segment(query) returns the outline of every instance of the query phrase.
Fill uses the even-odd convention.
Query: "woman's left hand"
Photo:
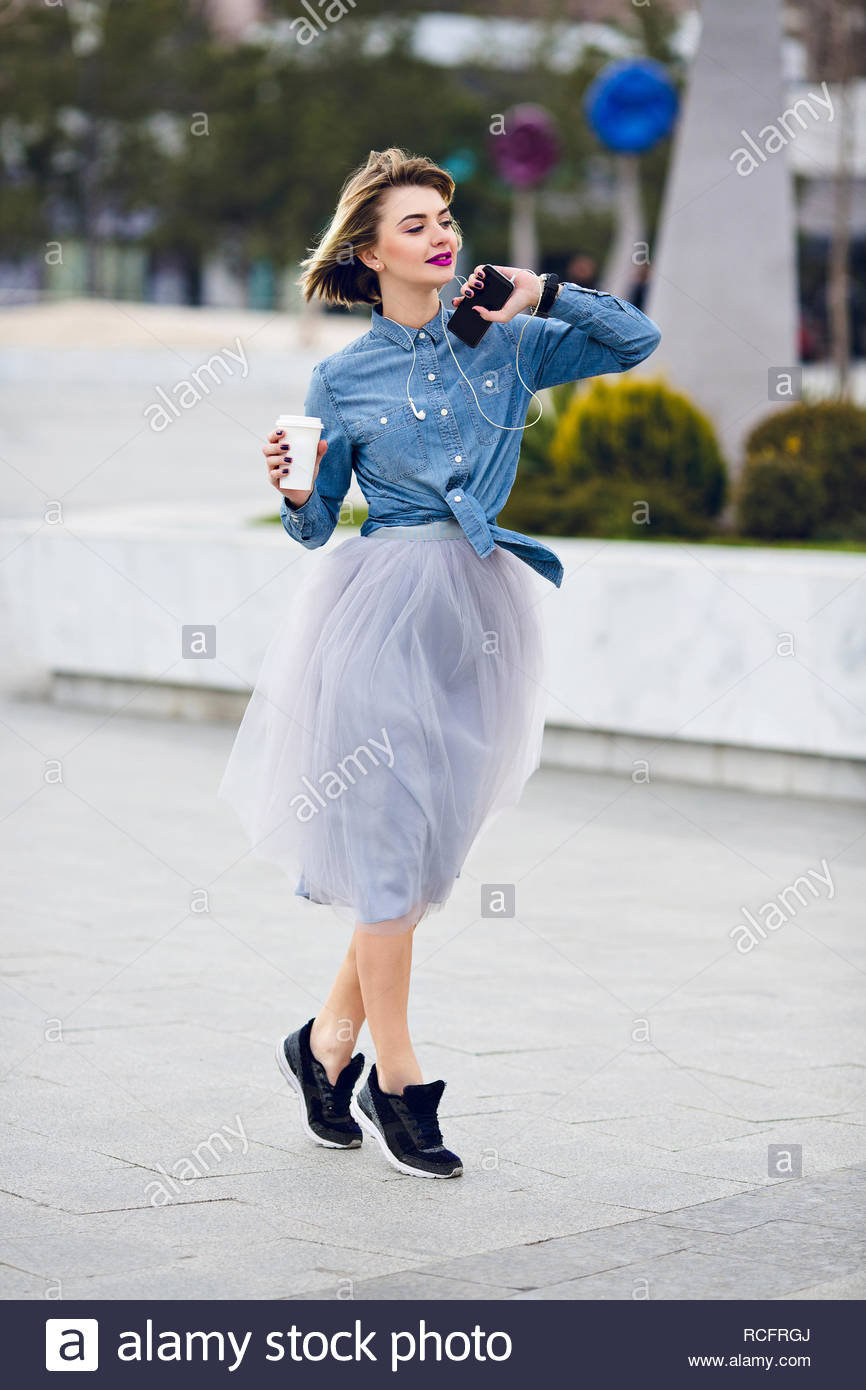
[[[498,265],[493,268],[514,281],[515,288],[501,309],[495,311],[487,309],[480,305],[472,305],[474,312],[491,322],[508,322],[518,313],[537,304],[542,288],[541,280],[535,273],[529,270]],[[472,290],[482,288],[484,281],[483,263],[476,267],[463,287],[461,295],[451,301],[455,307],[468,298],[471,304]]]

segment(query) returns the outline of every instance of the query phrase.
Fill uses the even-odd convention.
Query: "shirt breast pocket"
[[[420,423],[408,402],[396,407],[385,407],[377,414],[354,421],[353,429],[355,442],[359,449],[362,463],[367,463],[370,472],[379,474],[387,480],[394,481],[423,470],[429,461]]]
[[[461,377],[460,384],[467,407],[471,415],[479,442],[486,444],[491,442],[503,432],[495,426],[509,426],[514,423],[509,417],[509,407],[512,396],[512,390],[516,377],[513,365],[504,365],[468,376],[468,382]]]

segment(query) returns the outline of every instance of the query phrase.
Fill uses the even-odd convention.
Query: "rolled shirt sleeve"
[[[336,402],[324,376],[322,365],[314,367],[303,410],[306,415],[317,416],[323,420],[322,438],[327,442],[328,447],[321,461],[313,490],[308,500],[301,507],[293,507],[284,496],[281,503],[280,518],[287,533],[307,548],[314,549],[325,544],[335,529],[342,504],[352,480],[352,448]]]
[[[516,351],[521,331],[519,366],[526,382],[536,390],[606,373],[625,371],[650,355],[661,341],[661,331],[654,321],[632,304],[610,293],[581,287],[565,281],[547,319],[528,318],[518,315],[505,326],[511,333]]]

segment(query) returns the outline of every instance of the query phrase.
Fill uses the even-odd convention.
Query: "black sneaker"
[[[362,1089],[350,1102],[350,1112],[366,1132],[375,1137],[388,1161],[401,1172],[421,1177],[448,1178],[459,1176],[463,1171],[462,1163],[458,1156],[443,1146],[436,1111],[446,1084],[443,1080],[405,1086],[402,1094],[383,1092],[379,1086],[375,1062]]]
[[[356,1053],[342,1070],[333,1086],[329,1082],[324,1065],[311,1053],[310,1036],[314,1019],[310,1018],[304,1026],[279,1042],[276,1051],[276,1060],[281,1072],[297,1093],[300,1101],[301,1123],[307,1135],[321,1145],[331,1148],[358,1148],[362,1142],[362,1132],[349,1113],[349,1098],[364,1065],[363,1053]]]

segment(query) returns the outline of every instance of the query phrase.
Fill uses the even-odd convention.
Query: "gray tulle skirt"
[[[480,558],[455,520],[415,527],[383,527],[365,537],[355,536],[324,552],[303,583],[268,646],[216,795],[234,806],[251,841],[251,854],[282,867],[295,883],[295,895],[330,906],[340,919],[381,935],[408,931],[425,915],[444,906],[472,844],[498,813],[518,801],[526,780],[539,765],[544,722],[546,650],[540,616],[539,577],[515,555],[500,547]]]

